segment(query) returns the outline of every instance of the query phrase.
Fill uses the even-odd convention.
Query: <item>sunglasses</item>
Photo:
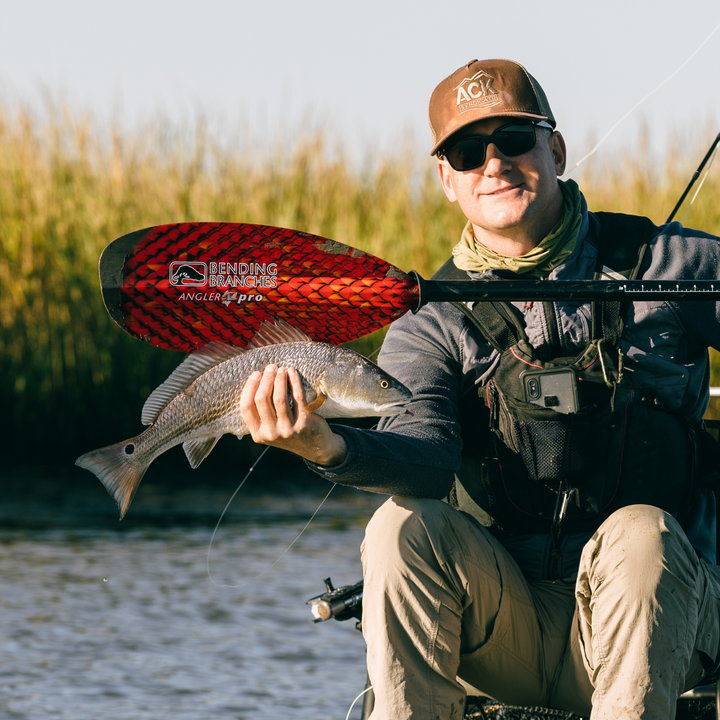
[[[551,125],[544,121],[535,123],[520,123],[516,122],[505,125],[497,129],[490,136],[480,135],[473,135],[462,138],[448,147],[443,149],[441,153],[448,161],[452,168],[457,171],[468,171],[484,165],[487,147],[492,142],[504,156],[514,157],[528,152],[533,149],[536,143],[535,126],[552,129]]]

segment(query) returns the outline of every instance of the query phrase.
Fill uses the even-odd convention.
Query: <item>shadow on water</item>
[[[3,496],[0,505],[0,528],[86,527],[123,530],[147,524],[157,527],[214,525],[231,496],[249,470],[255,458],[234,453],[239,441],[225,435],[212,454],[195,471],[190,468],[180,448],[175,448],[155,460],[147,471],[125,518],[121,521],[114,501],[97,478],[91,473],[68,462],[62,466],[27,464],[7,469],[3,482]],[[227,511],[222,523],[246,520],[273,522],[295,518],[316,506],[332,486],[313,473],[297,457],[271,448],[255,469]],[[337,485],[328,501],[339,514],[362,512],[377,506],[376,497]],[[266,496],[273,496],[274,502],[266,502]]]

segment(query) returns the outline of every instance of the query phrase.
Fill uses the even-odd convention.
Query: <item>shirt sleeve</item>
[[[463,314],[448,304],[429,304],[416,315],[407,314],[393,324],[388,332],[378,363],[388,372],[411,390],[413,397],[407,408],[411,413],[381,419],[377,430],[365,430],[339,425],[332,428],[346,440],[349,452],[345,462],[332,468],[307,463],[312,470],[331,481],[378,493],[440,499],[447,495],[461,461],[462,442],[460,434],[458,402],[467,382],[463,370],[462,336],[466,331]]]
[[[683,227],[676,221],[660,228],[653,241],[651,263],[643,275],[643,279],[675,280],[720,280],[720,239],[707,233]],[[685,300],[674,304],[688,334],[688,339],[699,348],[711,347],[720,351],[720,302],[700,299],[696,300]]]

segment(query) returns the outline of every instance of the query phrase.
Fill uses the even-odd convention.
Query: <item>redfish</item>
[[[78,458],[75,464],[91,471],[99,478],[118,504],[121,518],[125,515],[143,476],[153,460],[172,447],[181,443],[192,468],[197,468],[224,433],[230,433],[240,438],[248,432],[239,409],[240,394],[249,376],[271,364],[296,368],[300,374],[309,410],[325,418],[398,415],[407,412],[403,406],[411,400],[411,391],[362,355],[348,349],[314,341],[286,322],[279,320],[263,322],[247,350],[217,342],[212,342],[191,354],[148,398],[142,410],[141,423],[151,426],[138,436],[88,453]]]

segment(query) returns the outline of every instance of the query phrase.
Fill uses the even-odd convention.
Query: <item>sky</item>
[[[407,141],[423,152],[430,149],[426,104],[436,83],[473,58],[506,57],[522,62],[544,87],[568,146],[571,165],[638,101],[677,69],[720,22],[719,0],[562,0],[495,2],[480,0],[365,0],[361,3],[323,0],[125,0],[111,3],[104,0],[0,0],[0,102],[11,105],[21,102],[41,106],[45,97],[67,101],[74,109],[91,111],[102,123],[114,118],[130,129],[161,115],[190,126],[203,116],[216,128],[241,128],[245,139],[266,148],[307,128],[328,128],[350,151],[389,151]],[[720,30],[694,59],[615,131],[599,156],[634,145],[642,120],[648,125],[654,148],[662,150],[673,130],[706,138],[709,124],[720,132]]]

